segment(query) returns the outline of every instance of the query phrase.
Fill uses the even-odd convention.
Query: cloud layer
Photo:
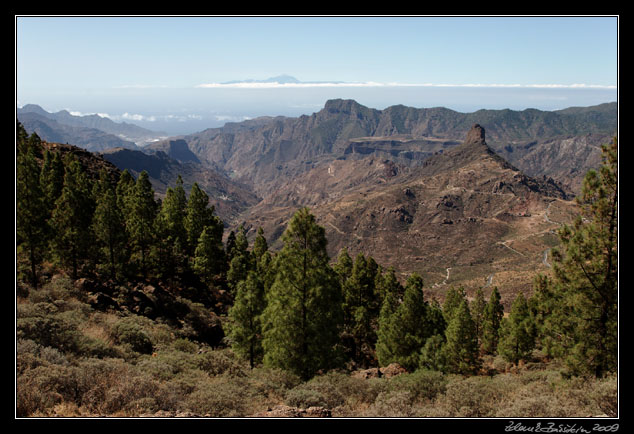
[[[370,82],[306,82],[290,83],[268,82],[254,82],[246,81],[244,82],[220,83],[210,83],[200,84],[195,87],[200,88],[223,89],[264,89],[287,88],[307,88],[358,87],[362,88],[377,87],[436,87],[441,88],[445,87],[466,88],[534,88],[557,89],[615,89],[618,87],[613,85],[575,84],[480,84],[476,83],[464,84],[410,83],[398,83],[392,82],[388,83]]]

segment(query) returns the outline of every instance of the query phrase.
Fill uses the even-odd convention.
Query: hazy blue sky
[[[175,132],[191,132],[229,120],[262,115],[295,115],[317,111],[328,98],[350,98],[379,109],[398,103],[419,107],[443,106],[467,112],[481,108],[563,108],[574,105],[589,105],[616,100],[618,73],[618,30],[616,17],[41,17],[20,16],[16,18],[16,98],[19,105],[35,103],[50,111],[66,109],[80,113],[104,113],[116,120],[135,120],[147,127],[168,128]],[[261,80],[287,73],[304,83],[297,85],[218,85],[225,82],[252,79]]]

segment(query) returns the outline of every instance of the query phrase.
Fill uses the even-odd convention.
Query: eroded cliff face
[[[543,253],[557,242],[553,232],[561,222],[571,218],[575,207],[567,193],[551,180],[534,179],[524,174],[493,151],[487,144],[483,127],[475,124],[468,132],[463,143],[445,152],[434,155],[416,168],[369,156],[355,160],[338,160],[317,166],[262,201],[243,216],[244,223],[252,235],[261,225],[272,247],[276,248],[289,219],[299,206],[308,206],[326,231],[330,256],[335,258],[341,248],[347,247],[352,256],[359,252],[370,255],[384,267],[394,266],[404,277],[414,271],[420,272],[440,296],[452,284],[473,288],[493,283],[504,291],[529,290],[535,270],[544,267]]]
[[[400,164],[414,166],[438,152],[444,152],[464,141],[464,134],[474,124],[486,125],[488,146],[531,177],[548,176],[576,191],[579,186],[578,173],[584,173],[599,162],[599,148],[602,143],[609,142],[617,127],[617,107],[615,103],[575,110],[548,112],[531,109],[522,111],[502,110],[481,110],[471,113],[460,113],[444,108],[416,108],[399,105],[380,110],[368,108],[352,100],[327,100],[323,109],[315,113],[294,118],[282,117],[264,117],[237,123],[229,123],[224,126],[181,137],[186,142],[189,149],[200,161],[251,187],[262,198],[276,191],[287,182],[324,162],[339,159],[358,159],[368,155],[393,161]],[[149,149],[165,149],[167,141],[150,144]]]

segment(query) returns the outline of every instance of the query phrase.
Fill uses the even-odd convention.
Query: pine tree
[[[380,366],[386,366],[396,361],[397,347],[399,336],[399,329],[396,314],[398,308],[402,301],[404,290],[403,286],[398,281],[395,275],[394,268],[390,267],[380,280],[381,289],[384,293],[383,301],[378,320],[377,341],[375,348],[376,355]]]
[[[268,244],[266,239],[264,236],[264,232],[262,227],[259,227],[257,233],[253,246],[252,253],[256,264],[260,263],[261,260],[264,254],[268,252]]]
[[[156,232],[159,239],[158,246],[162,273],[167,277],[174,277],[177,273],[179,267],[182,273],[187,266],[187,234],[185,230],[185,215],[187,203],[186,195],[183,185],[182,177],[179,174],[175,186],[167,189],[165,197],[162,202],[156,220]]]
[[[143,170],[136,181],[133,188],[127,193],[126,210],[126,226],[128,229],[133,250],[136,255],[138,265],[142,272],[143,276],[147,278],[150,266],[150,259],[149,255],[155,240],[154,226],[157,210],[157,204],[154,198],[154,192],[148,176],[147,172]]]
[[[227,273],[227,283],[232,293],[235,295],[237,286],[240,282],[246,280],[248,272],[253,270],[256,267],[251,254],[248,250],[248,242],[245,231],[242,224],[238,229],[235,241],[232,258]]]
[[[487,305],[482,288],[477,288],[474,300],[471,302],[470,309],[474,323],[479,343],[482,341],[483,331],[484,313]]]
[[[28,140],[22,125],[18,122],[16,174],[16,235],[18,252],[25,251],[28,257],[31,283],[36,290],[38,286],[38,278],[37,269],[43,257],[46,243],[46,219],[48,215],[48,210],[46,204],[46,197],[41,187],[40,180],[40,168],[37,162],[37,156],[40,151],[39,137],[34,133]]]
[[[379,312],[380,305],[375,290],[375,280],[378,266],[371,256],[367,258],[360,252],[356,258],[349,277],[345,281],[342,288],[344,299],[343,307],[344,317],[344,332],[349,352],[353,360],[363,366],[367,366],[374,357],[372,353],[376,342],[376,322]],[[344,254],[342,261],[346,259]]]
[[[377,269],[377,274],[375,278],[375,288],[381,304],[381,310],[387,294],[392,294],[399,303],[402,301],[404,294],[404,288],[397,279],[394,268],[390,266],[384,273]]]
[[[63,187],[64,171],[64,166],[59,152],[51,152],[46,148],[44,155],[44,162],[42,167],[40,181],[42,190],[44,193],[49,217],[52,212],[55,203],[61,193]]]
[[[447,326],[445,337],[446,341],[443,350],[443,359],[449,372],[463,374],[472,374],[476,372],[479,367],[479,359],[477,337],[474,324],[469,309],[467,300],[463,299],[459,306],[455,309]]]
[[[73,280],[78,277],[79,269],[82,264],[90,255],[90,250],[94,244],[94,239],[91,226],[94,209],[94,201],[89,180],[78,160],[70,154],[64,160],[65,169],[64,184],[61,194],[56,203],[51,219],[54,232],[53,249],[58,262],[62,265],[71,267]]]
[[[190,254],[193,254],[203,229],[207,226],[214,226],[215,221],[213,216],[214,208],[209,206],[209,196],[202,190],[201,190],[197,183],[194,183],[191,189],[187,204],[185,220],[184,224],[188,242]]]
[[[111,183],[105,171],[101,170],[100,177],[93,191],[96,201],[96,207],[93,217],[92,228],[97,241],[103,252],[110,269],[110,276],[114,280],[120,275],[124,254],[124,249],[127,241],[127,237],[123,215],[117,204],[117,199],[114,187]]]
[[[498,348],[498,353],[507,361],[517,364],[520,359],[524,359],[530,356],[535,345],[535,338],[536,330],[533,318],[530,313],[527,301],[522,292],[519,292],[512,304],[510,313],[508,318],[503,319],[500,330],[500,338]]]
[[[447,364],[445,348],[445,344],[446,342],[444,334],[437,334],[428,338],[421,352],[419,363],[419,366],[424,369],[446,372],[447,370]]]
[[[554,286],[543,293],[556,297],[556,303],[548,303],[547,308],[553,309],[553,317],[550,322],[552,341],[558,348],[557,352],[563,355],[571,372],[581,374],[589,373],[601,377],[617,368],[618,284],[618,152],[617,138],[612,143],[602,147],[603,163],[599,170],[590,170],[584,179],[582,192],[576,200],[582,212],[571,226],[565,225],[559,230],[560,246],[553,250],[553,280],[548,284]]]
[[[503,307],[500,301],[501,298],[497,288],[495,286],[491,293],[489,301],[484,311],[482,329],[482,351],[487,354],[492,354],[496,353],[499,339],[499,330],[503,315]]]
[[[345,247],[340,250],[337,261],[333,267],[339,278],[340,284],[343,290],[345,283],[351,276],[354,263],[351,258],[346,247]]]
[[[129,208],[130,198],[134,190],[135,182],[133,177],[128,170],[129,169],[124,169],[121,174],[117,183],[116,188],[117,205],[126,218],[130,214],[131,210]]]
[[[210,226],[208,226],[203,229],[196,247],[192,264],[192,268],[196,274],[200,277],[203,282],[209,286],[218,280],[218,275],[222,273],[224,268],[221,263],[222,253],[222,245],[218,240],[215,233],[215,229]]]
[[[429,306],[423,297],[423,282],[421,277],[414,272],[408,279],[406,284],[402,303],[398,304],[394,296],[390,294],[387,296],[381,311],[379,322],[378,338],[376,350],[380,366],[396,362],[408,370],[414,370],[418,366],[420,353],[427,339],[435,333],[436,326],[430,322],[429,313]]]
[[[451,287],[447,293],[445,299],[443,306],[443,314],[447,323],[450,322],[455,311],[466,298],[466,294],[464,288],[461,287],[457,288]]]
[[[255,271],[249,271],[246,279],[239,282],[237,286],[235,300],[233,305],[229,310],[228,314],[229,320],[229,331],[228,335],[230,339],[232,349],[241,356],[249,360],[250,366],[252,368],[262,361],[263,354],[262,341],[262,332],[261,315],[264,309],[266,301],[263,282]]]
[[[277,278],[267,294],[267,306],[263,314],[264,324],[264,337],[263,344],[265,365],[291,371],[306,380],[320,370],[326,370],[338,366],[341,362],[337,349],[342,320],[341,303],[341,290],[335,273],[329,265],[324,228],[316,224],[315,218],[307,208],[302,208],[295,213],[282,237],[284,246],[276,257]]]
[[[227,260],[227,264],[229,265],[233,257],[234,250],[235,248],[236,236],[234,231],[233,230],[229,233],[226,244],[225,255]]]

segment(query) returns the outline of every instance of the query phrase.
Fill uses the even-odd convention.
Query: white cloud
[[[126,112],[121,115],[121,119],[129,120],[134,121],[138,121],[155,122],[157,117],[153,116],[146,116],[139,114],[131,114]]]
[[[240,122],[242,121],[251,119],[250,117],[246,116],[221,115],[215,115],[214,117],[216,121],[225,122]]]
[[[576,84],[483,84],[476,83],[458,84],[430,83],[404,83],[390,82],[386,83],[374,82],[311,82],[289,83],[267,82],[234,82],[232,83],[210,83],[200,84],[195,87],[200,88],[225,89],[264,89],[287,88],[305,88],[328,87],[442,87],[475,88],[536,88],[559,89],[616,89],[618,86],[610,85]]]

